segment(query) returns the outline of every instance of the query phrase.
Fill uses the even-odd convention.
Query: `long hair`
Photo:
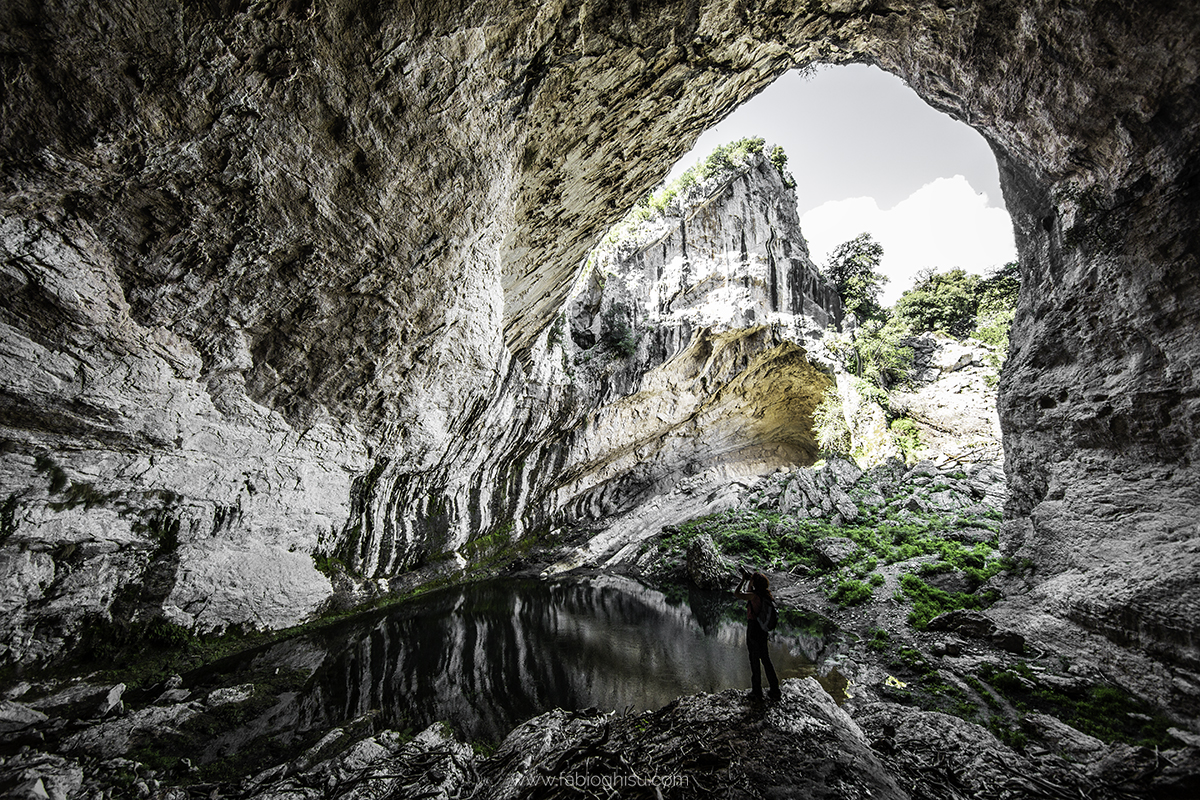
[[[751,588],[756,594],[774,601],[773,596],[769,589],[769,580],[766,575],[760,572],[756,572],[751,578]]]

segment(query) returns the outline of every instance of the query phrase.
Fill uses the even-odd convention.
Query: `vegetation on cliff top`
[[[781,146],[768,147],[764,139],[759,137],[747,137],[716,148],[702,161],[685,171],[682,175],[640,198],[633,209],[609,231],[601,247],[619,247],[634,241],[638,238],[642,224],[661,217],[680,214],[700,194],[710,191],[717,180],[723,180],[746,171],[756,156],[765,155],[777,171],[785,187],[795,188],[795,179],[786,168],[788,157]]]

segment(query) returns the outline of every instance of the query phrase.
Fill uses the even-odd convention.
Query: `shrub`
[[[863,603],[869,600],[873,593],[873,587],[855,579],[846,579],[839,582],[837,589],[829,599],[844,607]]]
[[[906,417],[901,417],[892,421],[889,426],[895,442],[907,459],[911,460],[921,448],[921,443],[919,431],[914,421]]]
[[[873,651],[882,652],[888,649],[890,636],[884,628],[872,627],[869,631],[869,638],[867,642],[867,647]]]
[[[985,607],[984,598],[970,593],[950,593],[927,584],[915,575],[910,573],[902,576],[900,581],[902,590],[913,602],[913,608],[907,620],[918,630],[924,630],[930,620],[944,612],[961,608],[974,609]]]
[[[974,327],[975,319],[979,306],[979,278],[960,269],[954,269],[940,274],[928,269],[920,272],[913,288],[905,291],[895,305],[895,316],[902,321],[914,332],[943,331],[958,337],[965,337]]]
[[[618,303],[611,306],[602,313],[602,335],[604,343],[620,356],[626,358],[632,356],[636,351],[639,338],[636,334],[631,321],[633,314],[632,310],[625,304]]]

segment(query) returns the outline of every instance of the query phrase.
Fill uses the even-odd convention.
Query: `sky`
[[[810,77],[791,71],[701,136],[694,148],[672,169],[672,179],[707,155],[715,146],[755,135],[782,146],[789,156],[788,168],[795,177],[800,222],[814,261],[822,267],[832,249],[866,230],[885,249],[879,270],[888,277],[881,300],[891,306],[924,266],[945,270],[958,267],[981,275],[1016,258],[1011,223],[1002,199],[994,156],[980,133],[925,104],[902,80],[872,66],[852,65],[841,67],[820,66]]]

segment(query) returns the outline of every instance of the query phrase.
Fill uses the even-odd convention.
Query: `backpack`
[[[773,600],[768,597],[764,597],[760,595],[760,609],[756,616],[756,620],[763,631],[768,632],[772,631],[776,628],[778,620],[778,614]]]

